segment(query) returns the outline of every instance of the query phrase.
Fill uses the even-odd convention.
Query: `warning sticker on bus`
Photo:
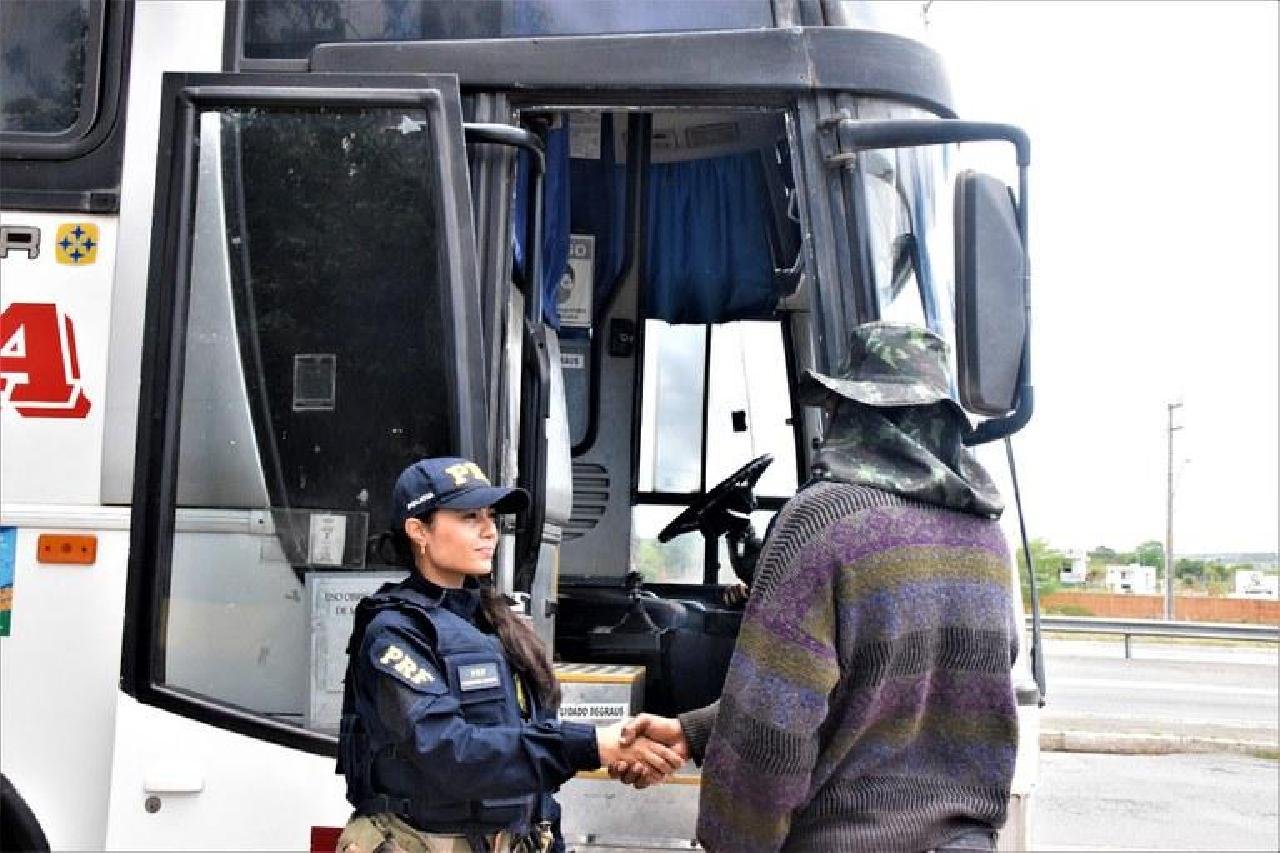
[[[0,527],[0,636],[10,636],[14,578],[16,527]]]
[[[603,723],[618,721],[627,717],[629,709],[627,703],[574,703],[562,705],[559,710],[560,719],[565,721]]]
[[[568,263],[557,288],[557,305],[562,327],[589,328],[592,324],[592,297],[593,293],[595,237],[591,235],[570,234]]]

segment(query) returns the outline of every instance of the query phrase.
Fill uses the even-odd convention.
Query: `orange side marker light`
[[[91,565],[96,561],[97,538],[96,534],[41,534],[37,541],[37,561],[41,563]]]

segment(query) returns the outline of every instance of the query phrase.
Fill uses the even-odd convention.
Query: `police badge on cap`
[[[472,461],[456,457],[439,457],[421,460],[407,467],[400,475],[393,490],[392,507],[397,525],[412,517],[419,517],[434,509],[443,508],[462,510],[492,507],[497,513],[512,513],[522,511],[528,507],[529,497],[523,489],[493,486],[482,469]]]

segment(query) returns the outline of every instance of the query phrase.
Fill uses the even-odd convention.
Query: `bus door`
[[[663,532],[741,467],[768,454],[774,463],[757,471],[756,534],[798,485],[798,440],[787,373],[795,362],[792,326],[805,326],[809,314],[796,298],[801,232],[785,107],[688,105],[676,109],[620,110],[575,109],[567,114],[567,258],[556,297],[572,451],[573,503],[561,550],[557,652],[564,661],[645,666],[644,710],[670,714],[706,703],[718,696],[741,611],[723,600],[739,582],[723,538],[696,529]],[[653,632],[631,632],[648,618]]]
[[[127,849],[200,847],[304,850],[310,827],[340,825],[348,810],[333,765],[347,638],[355,602],[383,582],[401,577],[384,534],[391,527],[388,490],[401,467],[422,457],[458,452],[489,467],[488,409],[474,230],[456,78],[447,76],[235,75],[168,74],[165,78],[139,414],[122,674],[107,845]]]

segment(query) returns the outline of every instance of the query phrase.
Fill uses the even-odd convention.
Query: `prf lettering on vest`
[[[488,479],[479,466],[471,462],[466,462],[447,467],[445,471],[452,476],[455,486],[460,486],[465,484],[470,479],[478,479],[488,484]]]
[[[434,681],[430,671],[420,666],[395,645],[389,645],[381,657],[380,662],[385,665],[392,666],[394,670],[412,684],[417,685]]]
[[[42,418],[83,418],[88,414],[91,404],[82,387],[72,320],[53,303],[11,303],[0,315],[0,406],[12,406],[20,416]]]

